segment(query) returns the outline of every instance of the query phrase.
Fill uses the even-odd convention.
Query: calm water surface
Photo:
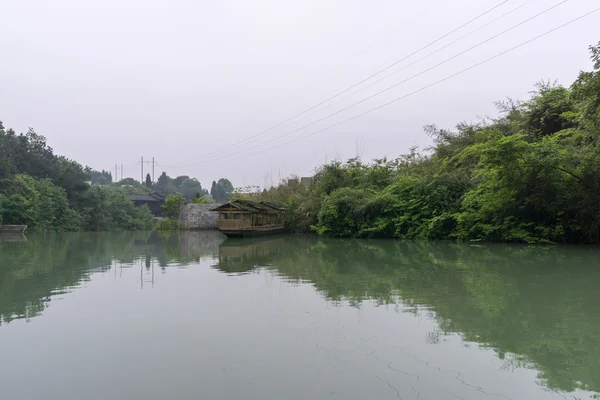
[[[26,241],[0,240],[0,399],[28,399],[243,399],[247,400],[280,399],[429,399],[594,399],[600,391],[600,250],[587,247],[530,247],[499,245],[472,246],[447,243],[408,243],[392,241],[334,240],[291,236],[249,240],[227,240],[217,232],[195,232],[161,237],[154,233],[133,233],[29,235]]]

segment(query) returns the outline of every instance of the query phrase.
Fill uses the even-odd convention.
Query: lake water
[[[29,235],[25,241],[0,239],[0,399],[124,399],[261,399],[426,399],[595,399],[600,388],[600,249],[593,247],[530,247],[510,245],[467,245],[386,241],[335,240],[304,236],[271,237],[260,239],[227,240],[217,232],[190,232],[161,237],[155,233],[96,233]]]

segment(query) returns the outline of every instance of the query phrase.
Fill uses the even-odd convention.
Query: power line
[[[281,126],[302,115],[320,106],[342,94],[343,94],[367,81],[391,68],[424,50],[472,23],[481,18],[505,4],[509,0],[505,0],[500,3],[459,26],[451,31],[439,37],[433,41],[404,57],[396,61],[382,69],[336,94],[301,112],[273,126],[226,147],[213,151],[183,162],[168,165],[172,167],[187,164],[195,160],[212,155],[239,145]]]
[[[223,162],[228,162],[235,161],[278,148],[298,141],[338,126],[390,105],[399,101],[407,98],[453,78],[487,63],[511,52],[563,28],[591,15],[600,11],[600,7],[593,10],[541,34],[500,53],[468,67],[460,71],[414,91],[385,103],[359,114],[336,123],[329,126],[294,139],[271,147],[260,151],[225,161]]]
[[[365,47],[358,51],[351,54],[327,70],[316,75],[303,86],[306,87],[310,86],[322,77],[327,75],[343,66],[353,59],[360,55],[364,54],[371,50],[375,45],[376,40],[371,42]],[[319,97],[316,101],[321,101],[321,99],[332,96],[338,92],[338,90],[333,90]],[[433,0],[433,2],[426,7],[419,15],[427,13],[432,6],[441,0]],[[386,30],[383,34],[387,35],[394,33],[400,30],[400,26],[395,28]],[[207,156],[217,153],[230,148],[229,146],[204,155]],[[290,93],[287,95],[279,98],[282,100],[292,97],[297,93]],[[394,25],[401,25],[399,20]],[[381,68],[385,64],[377,66],[377,68]],[[235,143],[232,146],[238,145],[242,143]],[[186,161],[189,162],[194,160],[194,159]],[[416,18],[412,15],[412,19]],[[301,118],[305,119],[306,117]]]
[[[473,34],[483,29],[533,2],[534,0],[530,0],[509,11],[497,18],[474,30],[449,43],[438,49],[401,68],[357,90],[348,95],[341,98],[303,117],[295,122],[299,122],[306,119],[339,103],[379,83],[400,72],[405,70],[414,65],[434,55]]]
[[[285,137],[330,118],[378,96],[407,82],[447,63],[485,44],[519,27],[544,14],[565,3],[570,0],[562,0],[562,1],[540,12],[485,40],[435,65],[378,92],[324,117],[274,138],[265,142],[262,142],[248,148],[214,159],[212,161],[217,161],[258,147],[267,144]]]
[[[319,74],[306,83],[306,86],[313,84],[314,82],[322,76],[324,76],[334,71],[340,67],[344,65],[352,59],[359,55],[366,53],[374,47],[375,41],[373,41],[365,47],[358,51],[353,53],[345,58],[339,63],[335,65],[329,69]],[[428,5],[421,13],[426,13],[432,5],[440,1],[441,0],[434,0],[433,3]],[[396,28],[388,30],[385,34],[391,33],[396,32],[401,28]],[[397,21],[395,25],[398,25]]]

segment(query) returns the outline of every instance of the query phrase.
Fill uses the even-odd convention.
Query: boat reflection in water
[[[272,264],[273,259],[282,254],[285,239],[281,236],[268,236],[270,237],[246,238],[229,238],[219,245],[218,265],[214,267],[222,272],[230,274],[238,274],[249,273],[259,267],[264,267]]]

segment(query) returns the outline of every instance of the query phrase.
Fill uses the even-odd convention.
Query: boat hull
[[[250,237],[270,235],[284,233],[284,227],[278,227],[278,228],[255,230],[256,229],[219,229],[222,233],[229,237]]]

